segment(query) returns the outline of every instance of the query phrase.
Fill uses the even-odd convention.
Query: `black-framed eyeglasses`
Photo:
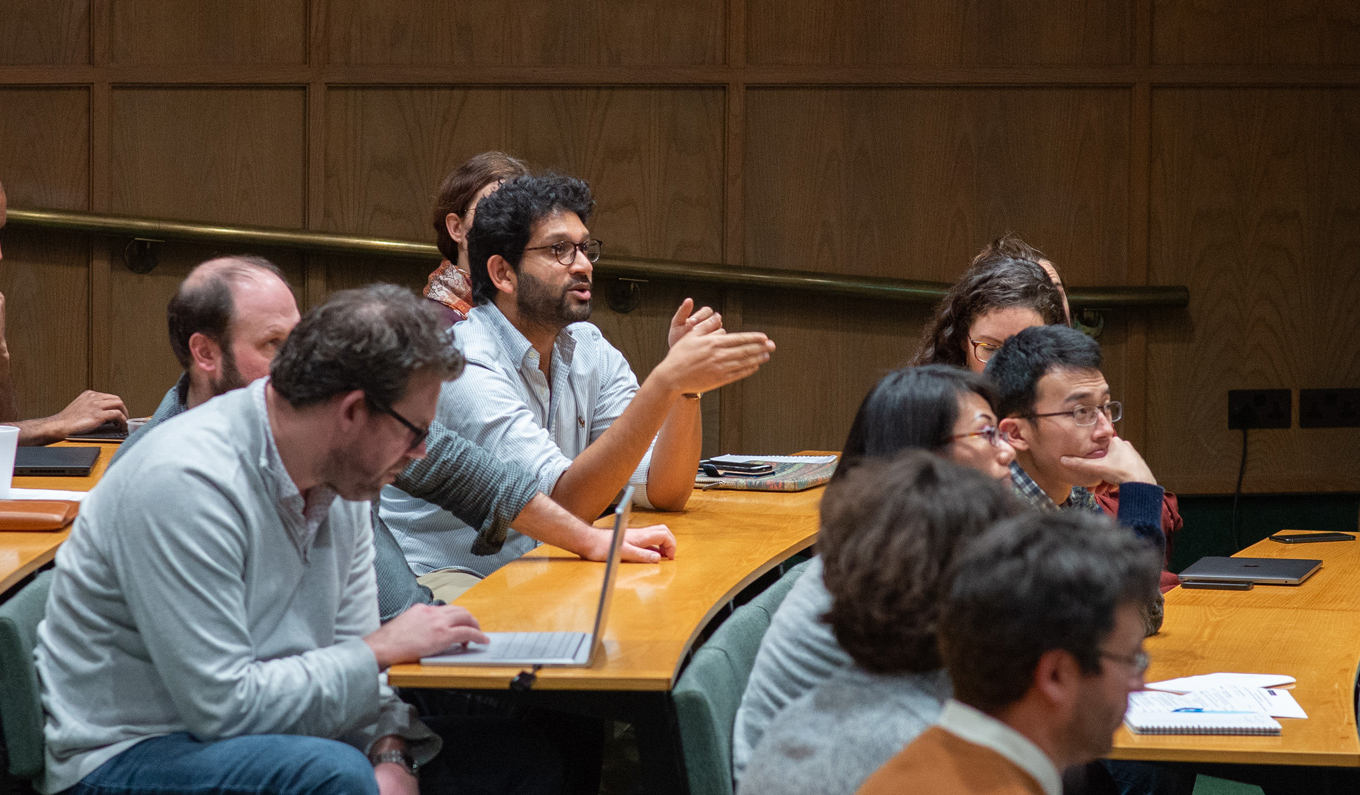
[[[368,402],[374,409],[395,419],[413,434],[413,439],[408,448],[408,452],[417,449],[426,439],[431,431],[429,427],[421,428],[390,407],[372,398],[368,398]]]
[[[968,341],[973,351],[975,358],[980,362],[988,362],[1001,345],[978,340],[969,339]]]
[[[1111,423],[1119,421],[1122,417],[1122,403],[1118,401],[1109,401],[1099,406],[1078,405],[1071,410],[1065,411],[1042,413],[1034,413],[1023,415],[1029,418],[1064,416],[1070,415],[1078,426],[1091,426],[1097,423],[1099,414],[1104,414]]]
[[[989,443],[994,446],[999,446],[1004,442],[1009,443],[1010,437],[1008,433],[993,426],[986,426],[978,431],[961,434],[955,434],[950,437],[953,440],[975,437],[981,437],[986,438]]]
[[[1140,651],[1132,655],[1120,655],[1105,651],[1101,651],[1099,656],[1103,659],[1109,659],[1122,663],[1131,667],[1136,674],[1140,675],[1146,672],[1150,664],[1150,654],[1145,651]]]
[[[549,245],[525,248],[525,252],[546,249],[551,250],[558,262],[563,265],[569,266],[574,263],[577,252],[585,256],[588,261],[593,263],[599,260],[602,249],[602,242],[597,239],[590,239],[577,244],[566,240]]]

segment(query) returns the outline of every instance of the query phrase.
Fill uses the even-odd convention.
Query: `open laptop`
[[[622,495],[615,516],[612,541],[606,567],[593,632],[488,632],[489,644],[470,643],[464,648],[461,644],[436,655],[422,658],[420,663],[428,665],[510,665],[589,666],[602,639],[620,560],[620,550],[629,521],[634,488],[630,485]]]
[[[1315,559],[1284,559],[1210,556],[1201,558],[1179,574],[1181,581],[1222,583],[1227,582],[1282,585],[1298,585],[1309,578],[1320,568],[1322,561]]]
[[[93,446],[79,446],[77,447],[18,447],[16,454],[14,476],[61,476],[88,477],[101,452],[101,448]]]

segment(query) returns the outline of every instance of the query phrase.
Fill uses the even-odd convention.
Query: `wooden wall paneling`
[[[840,450],[861,399],[885,373],[903,365],[914,351],[931,307],[926,305],[748,290],[743,309],[743,328],[766,332],[778,347],[769,362],[741,385],[741,449],[732,452],[755,454],[782,454],[804,449]]]
[[[0,179],[5,185],[9,204],[13,206],[39,206],[73,210],[87,209],[89,205],[89,91],[84,88],[0,88],[0,163]]]
[[[1302,0],[1290,2],[1275,0],[1154,0],[1153,31],[1153,62],[1159,64],[1281,64],[1341,65],[1360,64],[1360,5],[1351,0]]]
[[[111,211],[136,215],[209,220],[232,224],[248,224],[300,228],[304,225],[306,96],[303,88],[118,88],[113,91],[111,129]]]
[[[597,0],[566,6],[546,0],[467,0],[454,4],[425,0],[336,0],[328,5],[326,31],[330,61],[339,64],[439,64],[464,66],[549,65],[685,65],[722,63],[724,51],[724,0],[631,0],[622,3]]]
[[[540,168],[552,168],[589,180],[598,203],[589,225],[611,253],[715,261],[722,256],[722,97],[718,90],[664,89],[516,90],[482,89],[333,89],[327,103],[325,228],[344,232],[433,239],[430,210],[441,178],[473,153],[500,147]]]
[[[126,239],[110,238],[109,243],[112,272],[110,282],[111,300],[114,310],[109,333],[110,361],[110,389],[121,396],[133,416],[146,416],[151,414],[182,371],[169,346],[165,312],[168,302],[193,267],[206,260],[231,252],[212,247],[171,242],[158,245],[159,265],[149,274],[136,274],[126,269],[121,256]],[[257,250],[250,252],[267,258],[280,267],[296,295],[300,295],[303,278],[302,256],[296,252],[284,250]]]
[[[835,273],[953,281],[985,242],[1010,229],[1050,254],[1073,285],[1124,284],[1128,279],[1129,92],[1125,89],[827,89],[750,89],[746,109],[746,265],[756,267],[813,270]]]
[[[426,284],[428,274],[440,263],[436,260],[346,257],[337,255],[315,254],[309,256],[308,272],[317,267],[324,269],[326,276],[326,294],[312,297],[313,305],[323,302],[329,294],[341,290],[356,288],[379,282],[398,284],[419,292]]]
[[[1226,391],[1236,388],[1360,386],[1360,314],[1360,179],[1360,89],[1260,89],[1167,88],[1153,92],[1152,149],[1151,280],[1189,284],[1192,301],[1187,313],[1163,313],[1150,329],[1149,355],[1150,452],[1168,486],[1187,492],[1231,492],[1240,454],[1240,433],[1226,429]],[[1360,429],[1254,430],[1244,491],[1353,491],[1360,478]]]
[[[89,0],[6,0],[3,9],[4,22],[0,26],[0,65],[50,65],[81,64],[89,62],[90,33]]]
[[[307,20],[307,0],[216,0],[204,3],[169,0],[137,0],[113,3],[110,18],[110,48],[112,63],[120,66],[162,64],[300,64],[306,62]]]
[[[878,0],[747,0],[748,62],[755,64],[934,64],[942,65],[1121,64],[1129,62],[1130,0],[1051,0],[963,3],[948,0],[919,0],[915,2],[882,2]]]

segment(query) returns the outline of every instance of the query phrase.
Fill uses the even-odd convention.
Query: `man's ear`
[[[188,339],[188,346],[194,367],[205,373],[218,373],[221,367],[222,350],[218,342],[201,332],[196,332]]]
[[[342,425],[342,430],[356,426],[367,420],[371,409],[367,402],[363,391],[355,389],[336,397],[336,410]]]
[[[1017,450],[1026,451],[1030,450],[1030,438],[1032,427],[1029,422],[1015,417],[1008,417],[998,421],[998,429],[1007,433],[1012,447]]]
[[[1032,685],[1045,701],[1056,711],[1065,718],[1075,710],[1082,679],[1084,675],[1075,657],[1069,652],[1063,649],[1050,649],[1042,654],[1036,666]]]
[[[461,246],[466,244],[466,237],[469,230],[465,227],[459,214],[450,212],[446,214],[445,221],[446,229],[453,240]]]
[[[498,291],[512,296],[516,293],[517,285],[517,275],[508,261],[500,255],[493,255],[488,259],[487,268],[489,278]]]

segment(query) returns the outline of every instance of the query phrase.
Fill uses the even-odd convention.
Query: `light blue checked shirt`
[[[551,386],[539,368],[539,353],[493,304],[474,307],[467,320],[454,326],[455,338],[468,363],[463,375],[443,386],[436,418],[440,423],[492,453],[499,460],[521,466],[537,477],[539,491],[549,495],[574,458],[606,431],[625,410],[639,386],[624,356],[606,341],[597,327],[585,322],[568,325],[554,341]],[[477,532],[438,507],[391,486],[383,490],[379,513],[398,541],[417,575],[457,565],[485,575],[534,547],[537,542],[511,529],[503,548],[494,555],[476,556],[470,551]],[[644,489],[651,456],[650,447],[628,482],[637,486],[635,503],[649,508]]]

